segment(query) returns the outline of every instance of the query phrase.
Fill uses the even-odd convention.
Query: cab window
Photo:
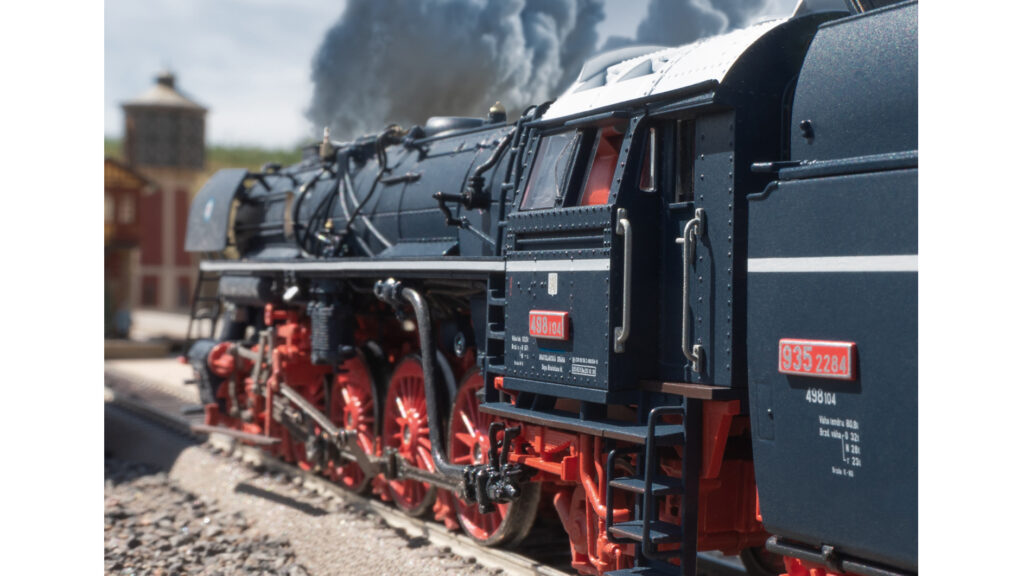
[[[605,127],[600,130],[600,136],[597,141],[583,193],[580,199],[579,205],[583,206],[607,204],[613,178],[623,138],[623,134],[612,127]]]
[[[692,120],[677,120],[671,123],[667,122],[649,128],[643,142],[643,158],[638,186],[641,191],[653,192],[664,187],[666,200],[671,203],[693,202],[694,197],[694,125]],[[671,184],[659,174],[658,166],[669,161],[673,163],[665,168],[672,176]],[[652,153],[651,147],[652,137],[657,145]],[[671,154],[664,154],[658,149],[663,147]]]
[[[675,170],[674,195],[672,202],[689,202],[694,200],[694,178],[693,180],[695,155],[694,132],[694,124],[692,120],[678,120],[676,124],[675,136],[676,140],[676,149],[677,169]]]
[[[557,207],[601,205],[607,204],[623,138],[623,131],[620,127],[607,126],[603,127],[593,127],[547,135],[542,138],[537,148],[537,154],[520,207],[521,211]]]
[[[533,210],[553,207],[564,198],[568,187],[574,159],[576,155],[583,132],[578,130],[548,135],[542,138],[537,150],[537,154],[520,207],[521,210]]]

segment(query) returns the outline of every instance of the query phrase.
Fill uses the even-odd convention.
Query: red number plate
[[[534,337],[547,339],[564,340],[568,340],[568,312],[557,311],[532,310],[529,314],[529,334]]]
[[[779,344],[779,352],[778,369],[780,373],[846,380],[855,380],[856,344],[849,342],[822,341],[795,339],[780,339]]]

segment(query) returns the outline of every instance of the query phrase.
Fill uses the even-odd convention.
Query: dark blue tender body
[[[824,25],[812,42],[796,88],[793,109],[792,159],[804,164],[780,170],[779,181],[750,199],[748,290],[748,355],[754,454],[761,507],[767,529],[811,558],[819,557],[824,544],[875,563],[915,571],[917,562],[917,447],[918,443],[917,300],[917,74],[916,3],[881,10]],[[857,343],[857,378],[851,382],[779,373],[779,340],[783,338],[847,341]],[[834,393],[835,404],[820,402],[816,390]],[[799,123],[809,121],[813,134],[805,135]]]

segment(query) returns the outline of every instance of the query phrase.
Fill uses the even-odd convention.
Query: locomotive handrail
[[[689,301],[690,268],[694,265],[694,257],[696,241],[703,233],[705,226],[705,210],[699,207],[695,212],[695,217],[686,223],[682,237],[676,238],[676,244],[682,244],[683,259],[682,302],[682,327],[681,348],[684,355],[691,363],[693,371],[699,374],[702,370],[704,353],[702,345],[696,344],[691,346],[689,340],[689,326],[690,322]]]
[[[631,313],[630,314],[633,240],[631,224],[628,219],[626,209],[619,208],[617,214],[616,234],[624,236],[623,251],[623,296],[622,327],[615,327],[615,335],[614,352],[623,354],[626,341],[630,335]]]

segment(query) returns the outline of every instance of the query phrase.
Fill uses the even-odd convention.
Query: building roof
[[[150,184],[146,178],[123,163],[107,156],[104,160],[104,188],[108,189],[112,188],[141,189]]]
[[[639,98],[648,97],[681,89],[708,81],[722,82],[738,59],[762,37],[785,21],[780,19],[765,22],[718,36],[699,40],[690,44],[671,48],[653,47],[635,47],[597,56],[586,64],[577,80],[552,104],[544,116],[546,120],[572,115]]]
[[[168,108],[189,109],[205,113],[206,108],[183,94],[175,88],[175,77],[172,72],[164,71],[157,76],[155,84],[148,90],[137,97],[122,104],[123,108],[138,107],[155,107]]]

